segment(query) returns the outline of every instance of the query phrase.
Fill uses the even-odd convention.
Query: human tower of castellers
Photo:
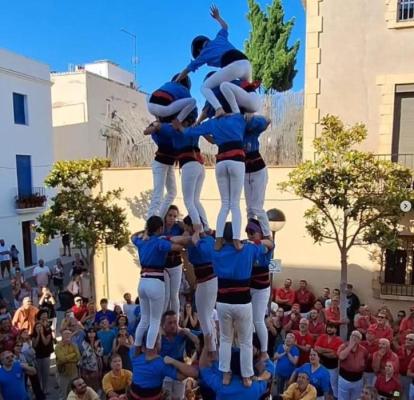
[[[214,39],[199,35],[192,41],[191,48],[193,59],[184,70],[154,92],[149,98],[148,110],[157,119],[146,128],[145,134],[150,135],[158,147],[153,163],[153,193],[148,212],[145,230],[132,235],[132,240],[138,249],[141,271],[138,293],[140,299],[141,317],[135,336],[135,345],[140,355],[135,359],[132,391],[140,398],[160,395],[163,377],[179,379],[197,374],[202,381],[217,394],[241,394],[243,399],[258,399],[266,393],[274,368],[267,354],[268,337],[265,320],[270,293],[269,266],[275,245],[270,237],[269,221],[263,207],[268,176],[265,163],[259,152],[259,135],[269,126],[269,120],[262,116],[253,114],[260,109],[260,97],[255,91],[260,83],[251,81],[252,69],[248,58],[228,41],[228,27],[216,7],[211,6],[211,16],[222,26]],[[196,279],[195,303],[202,332],[202,350],[199,362],[199,371],[170,357],[159,358],[159,333],[162,314],[167,310],[179,311],[179,290],[183,266],[175,264],[173,254],[184,250],[194,268]],[[205,174],[202,155],[199,146],[200,135],[218,147],[215,172],[221,200],[221,207],[217,218],[215,234],[211,229],[200,196]],[[172,203],[176,194],[174,167],[176,160],[181,170],[181,181],[184,203],[188,213],[181,224],[175,224],[170,230],[164,227],[165,218],[175,207]],[[217,68],[206,75],[201,90],[207,101],[199,117],[195,100],[190,94],[191,84],[189,74],[205,64]],[[248,240],[241,240],[241,221],[240,198],[244,187],[248,220],[246,229]],[[211,316],[216,307],[219,323],[219,338],[215,337]],[[253,355],[253,329],[257,334],[260,344],[257,354]],[[231,211],[231,223],[226,221]],[[214,360],[218,353],[218,365]]]

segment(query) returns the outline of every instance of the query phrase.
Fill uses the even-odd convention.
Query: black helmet
[[[210,40],[208,37],[201,35],[199,35],[193,39],[191,46],[191,50],[192,56],[194,59],[198,57],[202,49],[206,42]]]
[[[191,80],[189,76],[187,74],[187,76],[179,81],[177,82],[184,86],[189,90],[191,89]],[[175,82],[179,74],[176,74],[172,77],[171,82]]]

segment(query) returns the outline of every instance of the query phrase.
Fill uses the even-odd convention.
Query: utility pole
[[[137,85],[137,65],[138,61],[137,56],[137,38],[135,34],[123,28],[122,27],[121,31],[126,34],[133,38],[133,55],[132,62],[134,70],[134,81],[136,87]]]

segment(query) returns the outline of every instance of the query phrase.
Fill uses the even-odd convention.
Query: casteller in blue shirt
[[[132,240],[133,244],[137,247],[140,262],[143,267],[159,268],[162,271],[164,268],[168,252],[172,251],[172,246],[171,242],[163,238],[158,235],[151,235],[148,240],[144,240],[140,237],[136,235]]]
[[[268,391],[268,381],[263,380],[253,381],[251,387],[244,387],[242,380],[238,375],[234,375],[231,380],[230,384],[226,385],[222,384],[223,378],[223,373],[217,369],[217,367],[213,365],[213,366],[200,369],[200,374],[204,384],[210,388],[215,392],[217,400],[233,400],[237,399],[248,400],[257,400]],[[265,370],[269,372],[273,377],[274,373],[274,367],[272,361],[267,360],[265,364]]]
[[[201,51],[197,58],[191,61],[188,65],[186,69],[189,71],[193,72],[205,64],[215,67],[222,67],[222,57],[227,51],[236,49],[229,41],[228,38],[228,29],[221,28],[214,39],[208,41]]]
[[[15,361],[9,371],[4,368],[0,368],[0,391],[3,399],[12,400],[30,400],[25,386],[25,375],[22,367],[19,361]]]
[[[295,374],[304,373],[308,375],[310,379],[310,383],[316,388],[317,392],[317,396],[323,396],[326,394],[331,392],[331,388],[329,371],[323,366],[321,364],[316,370],[312,370],[312,365],[309,363],[305,363],[300,367],[295,370]]]

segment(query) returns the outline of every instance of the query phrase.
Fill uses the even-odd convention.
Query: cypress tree
[[[248,0],[249,11],[247,17],[251,25],[251,30],[249,35],[249,39],[245,41],[245,51],[252,64],[253,70],[253,79],[261,80],[265,93],[270,93],[273,91],[284,91],[288,90],[292,87],[294,78],[297,72],[295,68],[297,53],[300,45],[299,40],[295,42],[293,46],[289,47],[288,43],[294,24],[294,18],[284,23],[284,12],[281,0],[273,0],[271,4],[267,8],[267,12],[262,11],[256,0]]]

